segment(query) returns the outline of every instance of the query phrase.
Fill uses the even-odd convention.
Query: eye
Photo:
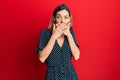
[[[70,18],[69,17],[65,17],[66,20]]]
[[[55,18],[60,19],[60,17],[58,16]]]
[[[59,19],[62,17],[58,15],[57,14],[56,18]]]

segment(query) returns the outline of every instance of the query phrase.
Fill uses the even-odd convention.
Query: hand
[[[70,22],[68,23],[64,26],[66,28],[63,30],[63,34],[67,36],[69,36],[70,32]]]
[[[62,35],[63,34],[63,30],[65,27],[64,28],[65,24],[63,23],[61,24],[55,24],[57,25],[53,24],[53,28],[52,37],[53,35],[55,39],[56,39]]]

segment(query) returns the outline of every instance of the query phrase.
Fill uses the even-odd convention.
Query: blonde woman
[[[47,70],[45,79],[48,80],[78,80],[78,77],[74,68],[71,62],[71,60],[72,56],[75,60],[78,60],[80,56],[79,44],[78,46],[72,27],[72,20],[69,8],[64,4],[60,4],[55,8],[53,13],[51,23],[50,21],[49,29],[45,29],[41,31],[39,45],[37,49],[38,56],[40,61],[47,64]]]

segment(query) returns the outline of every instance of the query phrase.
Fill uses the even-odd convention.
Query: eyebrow
[[[57,15],[62,16],[60,14],[56,14],[57,17]],[[68,15],[63,15],[66,16],[70,16]]]
[[[57,15],[62,16],[60,14],[56,14],[57,17]]]

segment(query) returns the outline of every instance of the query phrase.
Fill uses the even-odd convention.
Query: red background
[[[0,80],[44,80],[45,73],[46,69],[46,65],[41,63],[38,59],[36,54],[35,53],[36,48],[37,48],[40,31],[48,26],[50,18],[54,9],[58,4],[63,3],[64,3],[69,6],[70,9],[73,17],[74,26],[74,30],[76,35],[77,40],[80,45],[81,55],[79,60],[77,61],[72,60],[80,80],[120,80],[120,1],[118,0],[52,0],[48,1],[32,0],[3,0],[1,1],[0,2]]]

